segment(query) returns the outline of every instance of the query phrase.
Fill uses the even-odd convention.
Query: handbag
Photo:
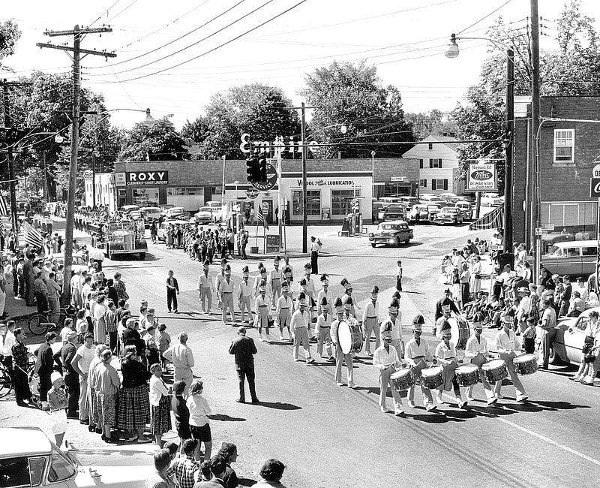
[[[594,343],[594,337],[589,335],[586,335],[584,339],[584,346],[583,344],[582,352],[584,355],[588,354],[591,350]]]

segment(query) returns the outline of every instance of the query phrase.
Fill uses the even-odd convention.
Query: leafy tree
[[[11,55],[14,54],[14,51],[16,43],[21,37],[21,32],[18,27],[18,25],[11,19],[0,23],[0,68],[2,65],[2,59]]]
[[[135,124],[125,137],[121,151],[118,157],[121,160],[153,161],[168,160],[182,160],[187,158],[188,154],[183,137],[176,131],[174,125],[166,116],[155,121],[151,122],[146,121]]]
[[[306,97],[309,106],[316,106],[310,125],[310,136],[320,142],[339,144],[322,151],[330,157],[341,151],[345,157],[369,157],[373,150],[380,156],[403,154],[411,146],[396,147],[385,142],[414,141],[411,125],[404,118],[401,95],[395,86],[383,86],[377,74],[376,67],[367,65],[364,61],[358,63],[334,62],[326,67],[319,68],[305,77],[306,87],[300,93]],[[356,143],[364,142],[379,144],[360,146],[348,146],[347,142]],[[346,127],[346,134],[339,130]]]
[[[412,125],[414,135],[417,140],[420,140],[431,134],[437,135],[448,134],[457,134],[458,128],[454,120],[448,118],[447,114],[437,109],[436,109],[423,113],[406,113],[405,117],[408,123]]]

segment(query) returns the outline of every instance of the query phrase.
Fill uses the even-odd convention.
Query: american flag
[[[8,214],[8,206],[5,199],[3,195],[0,195],[0,216],[7,216]]]
[[[265,230],[269,230],[269,227],[267,222],[263,213],[262,205],[259,206],[258,217],[258,222],[262,224],[265,229]]]
[[[23,230],[25,238],[26,243],[30,244],[33,247],[41,248],[43,245],[43,240],[42,236],[39,231],[34,228],[29,222],[25,221],[23,223]]]

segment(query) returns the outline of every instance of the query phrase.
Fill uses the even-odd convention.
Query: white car
[[[10,428],[0,428],[0,436],[5,442],[0,443],[0,487],[19,487],[39,486],[61,488],[97,487],[136,488],[143,488],[151,468],[147,466],[82,466],[71,452],[64,453],[52,442],[48,438],[41,429],[34,427],[14,427]]]
[[[436,195],[432,194],[424,194],[419,196],[419,200],[423,203],[425,204],[429,203],[442,202],[442,198]]]
[[[481,205],[488,207],[496,207],[504,204],[504,196],[500,196],[496,193],[484,193],[481,197]]]
[[[184,207],[171,207],[166,210],[165,213],[166,218],[174,218],[186,215],[187,213]]]
[[[551,353],[550,362],[555,363],[563,362],[564,363],[580,364],[582,359],[582,351],[585,337],[585,333],[589,319],[589,314],[593,311],[600,313],[600,306],[583,311],[579,317],[566,317],[559,320],[556,326],[556,335],[553,341]]]

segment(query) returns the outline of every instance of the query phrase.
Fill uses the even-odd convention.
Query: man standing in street
[[[209,314],[212,306],[212,283],[211,278],[209,275],[209,265],[208,261],[203,261],[203,271],[199,278],[198,285],[199,293],[202,306],[202,311]]]
[[[539,349],[540,353],[538,361],[539,368],[548,369],[551,345],[556,333],[555,328],[557,320],[556,319],[556,313],[551,301],[545,298],[542,302],[543,312],[540,324],[537,328],[536,334],[539,345]]]
[[[233,297],[234,288],[234,284],[231,278],[231,268],[228,263],[225,268],[225,274],[224,278],[220,283],[218,291],[222,304],[222,319],[224,326],[226,324],[228,312],[231,316],[231,322],[232,326],[235,326],[235,317]]]
[[[67,341],[63,346],[61,350],[61,362],[63,366],[63,377],[69,393],[68,399],[67,418],[78,418],[77,414],[80,391],[79,376],[72,365],[72,361],[78,351],[75,345],[77,341],[77,333],[74,331],[70,331],[66,337]]]
[[[87,333],[84,337],[84,344],[79,347],[71,362],[72,367],[77,373],[79,377],[79,415],[80,423],[85,424],[89,423],[90,406],[88,403],[88,373],[90,365],[96,354],[96,349],[93,343],[93,334]]]
[[[311,274],[318,274],[318,257],[321,247],[321,242],[313,236],[311,236],[311,244],[310,248],[311,252]]]
[[[232,343],[229,349],[229,353],[234,355],[235,359],[235,363],[239,381],[239,397],[237,401],[240,403],[245,403],[245,379],[247,378],[251,397],[253,405],[259,403],[256,393],[255,386],[255,379],[254,360],[253,355],[258,353],[253,339],[246,336],[246,328],[242,327],[238,329],[238,337]]]
[[[395,415],[403,415],[402,401],[399,393],[391,381],[391,375],[402,365],[398,356],[395,348],[391,347],[392,337],[391,332],[388,331],[383,333],[383,344],[376,349],[373,356],[373,365],[379,369],[380,391],[380,397],[379,402],[381,411],[384,413],[390,412],[386,405],[386,401],[388,386],[391,388],[394,404],[394,411]]]
[[[28,360],[28,352],[27,348],[23,342],[25,335],[21,328],[16,328],[14,332],[16,342],[12,347],[13,369],[12,375],[14,385],[16,402],[18,406],[28,406],[31,400],[31,392],[29,387],[27,374]]]
[[[45,341],[38,350],[34,372],[39,376],[39,380],[40,402],[41,400],[43,410],[48,410],[47,394],[52,386],[51,377],[53,370],[54,359],[51,345],[55,342],[56,336],[55,332],[48,332],[45,337]]]
[[[174,382],[183,381],[186,385],[185,393],[188,392],[193,380],[193,376],[192,367],[194,367],[194,360],[193,353],[190,347],[187,346],[188,336],[186,332],[179,333],[179,344],[175,344],[171,346],[163,353],[163,357],[173,363],[174,369]]]
[[[169,314],[173,310],[174,314],[178,312],[177,294],[179,294],[179,289],[177,280],[174,276],[173,270],[169,270],[168,275],[166,282],[167,290],[167,305]]]
[[[244,319],[247,311],[248,318],[247,323],[249,325],[253,322],[251,307],[252,285],[249,284],[249,270],[248,266],[244,266],[242,270],[243,274],[242,280],[240,283],[238,294],[238,306],[240,310],[241,316],[241,323],[244,323]]]

